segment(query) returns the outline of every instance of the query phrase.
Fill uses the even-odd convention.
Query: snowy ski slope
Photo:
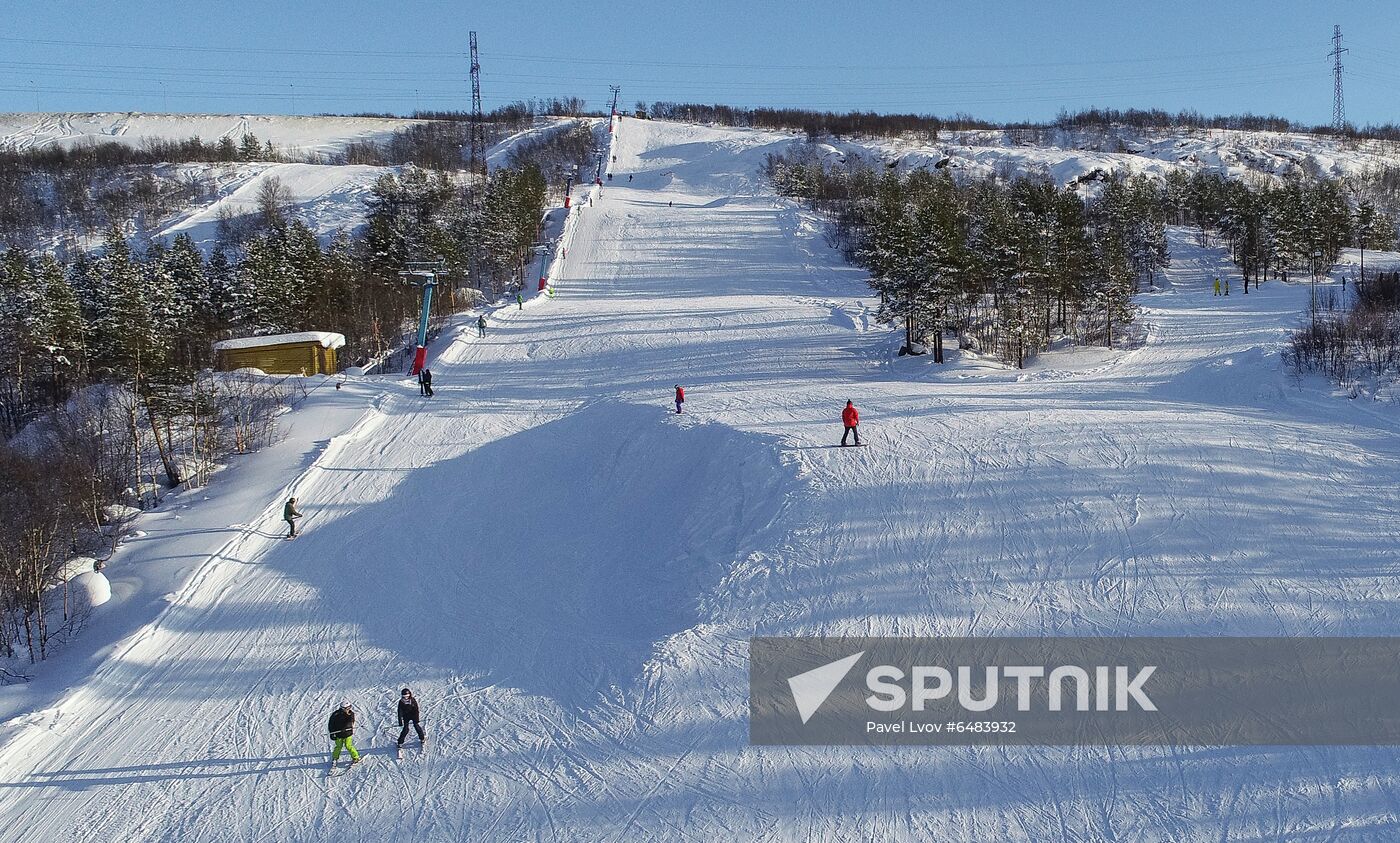
[[[583,216],[553,297],[498,311],[484,340],[464,324],[434,349],[436,399],[422,400],[408,382],[390,383],[359,420],[267,486],[261,512],[174,585],[166,606],[114,646],[93,670],[27,688],[32,709],[0,729],[0,840],[1020,840],[1378,840],[1400,834],[1394,749],[922,748],[758,748],[747,746],[747,638],[751,635],[1394,634],[1400,461],[1394,406],[1341,399],[1280,374],[1277,347],[1308,293],[1273,281],[1255,294],[1213,298],[1206,286],[1225,258],[1174,233],[1175,263],[1161,292],[1143,296],[1149,342],[1131,353],[1051,355],[1023,373],[896,358],[859,275],[828,249],[812,221],[762,188],[755,170],[791,136],[625,120],[616,144],[615,179]],[[365,767],[326,781],[325,718],[343,696],[356,702]],[[387,731],[398,688],[411,685],[425,709],[430,748],[396,763]],[[860,406],[868,449],[834,450],[845,399]],[[280,506],[290,488],[307,514],[297,541],[280,540]],[[675,383],[687,386],[686,416],[666,409]]]

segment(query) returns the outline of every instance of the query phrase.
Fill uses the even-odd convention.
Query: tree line
[[[955,333],[961,346],[992,355],[1017,366],[1058,339],[1109,345],[1122,339],[1134,315],[1130,295],[1167,265],[1166,210],[1160,192],[1148,178],[1110,179],[1092,201],[1040,178],[956,180],[945,170],[875,168],[854,154],[839,164],[828,164],[806,145],[790,156],[769,156],[764,171],[780,193],[803,200],[829,220],[833,238],[850,260],[871,271],[870,287],[880,295],[879,320],[904,328],[903,353],[921,353],[929,344],[937,362],[943,362],[943,334]]]
[[[1169,264],[1165,230],[1167,224],[1197,227],[1202,246],[1212,237],[1224,244],[1246,280],[1244,292],[1268,278],[1320,272],[1335,264],[1344,247],[1394,249],[1396,220],[1339,180],[1297,177],[1253,183],[1206,171],[1173,170],[1163,179],[1112,174],[1085,191],[1082,185],[1058,188],[1045,177],[956,179],[947,170],[877,168],[855,153],[834,164],[809,143],[767,160],[764,171],[779,193],[801,199],[828,219],[833,239],[851,260],[871,271],[871,286],[881,297],[880,319],[904,327],[906,351],[919,351],[928,339],[939,362],[944,331],[956,332],[962,345],[988,351],[1017,366],[1061,337],[1076,343],[1113,344],[1135,316],[1130,297]]]
[[[1209,235],[1221,238],[1245,279],[1244,292],[1270,277],[1286,280],[1292,275],[1321,272],[1336,263],[1343,248],[1361,248],[1363,263],[1365,250],[1389,250],[1395,247],[1397,233],[1395,217],[1379,208],[1370,198],[1353,191],[1346,182],[1330,178],[1293,176],[1279,180],[1249,182],[1212,172],[1173,170],[1162,181],[1159,188],[1173,224],[1196,226],[1203,245]]]

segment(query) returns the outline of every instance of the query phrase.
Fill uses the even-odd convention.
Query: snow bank
[[[102,572],[94,570],[90,570],[77,575],[71,582],[75,595],[80,606],[84,605],[89,608],[100,606],[108,602],[112,595],[110,582]]]

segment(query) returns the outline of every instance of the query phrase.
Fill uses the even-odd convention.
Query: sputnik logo
[[[858,661],[863,657],[865,650],[852,655],[789,678],[788,683],[803,724],[807,723]]]

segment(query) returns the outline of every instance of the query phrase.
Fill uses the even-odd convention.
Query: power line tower
[[[485,174],[486,168],[485,128],[482,110],[480,87],[480,66],[476,31],[471,31],[469,36],[470,50],[470,76],[472,92],[472,106],[470,128],[470,172]]]
[[[1344,130],[1345,124],[1342,75],[1343,71],[1341,55],[1349,50],[1342,47],[1342,34],[1339,25],[1334,25],[1333,43],[1335,48],[1327,55],[1334,58],[1334,98],[1332,123],[1334,131],[1339,133]]]
[[[617,102],[620,91],[620,86],[610,85],[609,88],[613,95],[611,110],[611,116],[616,116],[617,112]]]

